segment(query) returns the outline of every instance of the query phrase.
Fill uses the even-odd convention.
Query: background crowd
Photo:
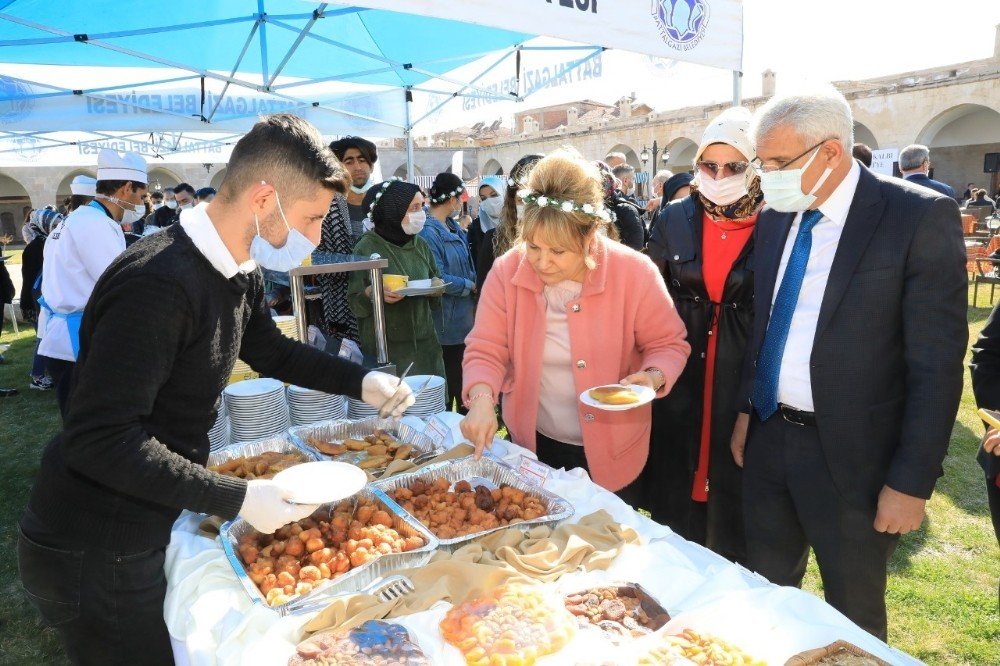
[[[753,115],[747,109],[731,108],[714,119],[704,132],[691,172],[654,174],[648,203],[637,201],[634,170],[619,153],[591,163],[571,149],[523,156],[506,176],[485,177],[473,193],[456,174],[438,173],[428,191],[398,178],[375,183],[376,145],[361,137],[345,137],[329,145],[351,183],[334,196],[323,221],[317,252],[337,257],[378,255],[389,261],[385,274],[443,281],[440,296],[409,296],[383,289],[388,357],[399,367],[447,378],[448,404],[465,415],[462,430],[481,453],[501,428],[553,467],[583,467],[596,482],[684,536],[785,585],[801,584],[810,547],[816,552],[827,600],[866,630],[886,638],[886,567],[901,534],[919,528],[944,460],[959,401],[967,342],[965,253],[958,204],[996,211],[996,202],[972,182],[962,194],[929,176],[932,158],[926,146],[911,145],[900,152],[898,179],[870,172],[871,151],[854,142],[851,109],[833,89],[810,95],[775,97]],[[78,178],[64,207],[31,211],[24,228],[22,311],[38,327],[40,342],[29,385],[44,391],[67,382],[77,353],[71,342],[46,353],[52,319],[71,331],[73,317],[51,312],[64,274],[75,260],[92,277],[72,288],[80,313],[103,269],[131,243],[181,224],[182,214],[211,202],[216,191],[185,184],[152,194],[110,174],[136,168],[132,158],[102,154],[97,183]],[[370,362],[375,355],[374,307],[368,273],[319,277],[322,299],[317,323],[334,341],[351,340]],[[95,230],[71,257],[46,250],[47,240],[84,218],[96,191],[110,203],[104,210],[120,225],[126,244],[100,243]],[[588,387],[619,382],[647,387],[657,394],[651,405],[620,413],[594,409],[578,399]],[[978,353],[977,398],[993,409],[988,342],[986,331]],[[998,475],[991,445],[983,457],[996,524]]]

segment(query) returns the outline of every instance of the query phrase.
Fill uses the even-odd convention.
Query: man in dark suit
[[[963,359],[967,342],[965,254],[956,202],[919,187],[874,174],[851,158],[853,124],[850,106],[833,88],[814,95],[774,98],[758,111],[754,127],[756,161],[766,204],[756,224],[755,314],[742,390],[753,406],[738,422],[733,435],[733,454],[744,467],[744,501],[749,565],[776,584],[799,586],[804,575],[809,547],[815,550],[827,601],[860,626],[884,640],[886,636],[886,566],[900,535],[918,528],[942,467],[962,390]]]
[[[973,346],[971,364],[972,385],[978,407],[994,410],[1000,410],[1000,303],[992,313],[978,340]],[[1000,431],[991,428],[987,431],[983,444],[979,449],[977,458],[985,473],[988,500],[995,533],[1000,544]]]
[[[947,184],[930,178],[928,174],[930,169],[929,150],[926,146],[918,144],[911,144],[899,152],[899,167],[904,179],[910,182],[933,190],[953,199],[957,198],[955,190]]]

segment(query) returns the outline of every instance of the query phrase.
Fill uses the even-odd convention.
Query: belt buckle
[[[780,412],[783,418],[788,422],[796,425],[803,426],[807,425],[800,419],[797,417],[796,411],[785,405],[780,405]]]

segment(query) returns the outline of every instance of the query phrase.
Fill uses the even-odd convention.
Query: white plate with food
[[[351,496],[363,489],[368,481],[367,474],[361,469],[349,463],[333,461],[320,461],[300,464],[283,470],[273,477],[274,482],[292,493],[287,501],[297,504],[324,504],[338,501]]]
[[[442,295],[446,286],[451,283],[446,283],[436,278],[432,279],[409,280],[406,287],[395,290],[395,294],[406,296],[435,296]]]
[[[632,384],[628,385],[615,384],[595,387],[586,390],[580,394],[580,401],[588,406],[607,411],[626,411],[646,404],[652,401],[656,394],[654,390],[644,386]]]

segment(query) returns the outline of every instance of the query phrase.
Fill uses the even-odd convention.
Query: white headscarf
[[[487,185],[494,189],[497,193],[502,207],[507,188],[506,180],[500,176],[486,176],[481,179],[480,187]],[[481,228],[484,233],[497,227],[500,221],[499,214],[492,216],[482,209],[482,201],[480,204],[479,217]]]

